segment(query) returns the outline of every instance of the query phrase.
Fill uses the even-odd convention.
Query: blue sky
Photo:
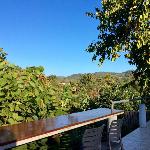
[[[102,67],[99,67],[96,62],[91,62],[92,55],[86,52],[85,50],[90,43],[97,38],[98,33],[96,29],[98,22],[90,18],[86,17],[85,12],[94,10],[94,9],[98,4],[97,0],[0,0],[1,10],[0,17],[1,21],[0,30],[0,47],[3,47],[8,54],[8,60],[13,63],[22,67],[33,66],[37,66],[42,65],[45,69],[45,74],[50,75],[50,74],[61,75],[67,76],[76,73],[83,73],[104,71],[111,72],[121,72],[135,68],[132,66],[128,65],[127,61],[122,57],[117,61],[113,63],[107,60]]]

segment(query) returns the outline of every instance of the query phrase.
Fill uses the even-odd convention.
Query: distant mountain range
[[[121,73],[111,72],[102,72],[88,73],[84,73],[87,74],[89,74],[97,76],[105,76],[107,74],[113,75],[121,77],[123,77],[131,75],[133,70],[129,70]],[[78,73],[79,74],[73,74],[69,76],[65,77],[66,76],[57,76],[58,79],[61,80],[65,81],[78,80],[82,74],[83,75],[85,74]]]

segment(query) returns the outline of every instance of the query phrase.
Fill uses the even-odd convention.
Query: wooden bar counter
[[[110,118],[111,117],[119,115],[124,113],[124,111],[118,110],[114,110],[112,113],[111,110],[107,108],[97,108],[99,109],[94,109],[86,111],[71,114],[59,116],[58,117],[43,119],[35,121],[29,122],[25,122],[13,125],[5,126],[0,127],[0,150],[13,147],[27,143],[41,139],[47,137],[63,132],[83,126],[106,119]]]

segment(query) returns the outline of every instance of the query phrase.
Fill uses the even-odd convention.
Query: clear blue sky
[[[98,22],[89,18],[84,15],[86,11],[94,10],[98,3],[97,0],[0,0],[1,9],[0,14],[1,23],[0,26],[0,47],[3,47],[8,54],[8,60],[13,63],[22,67],[33,66],[37,66],[41,65],[45,67],[45,72],[48,76],[49,74],[62,75],[68,75],[76,73],[83,73],[104,71],[111,72],[122,72],[133,68],[133,66],[129,66],[127,62],[124,58],[120,58],[117,62],[113,63],[108,61],[100,68],[97,63],[91,61],[92,55],[85,51],[86,47],[94,40],[97,38],[97,33],[96,29]]]

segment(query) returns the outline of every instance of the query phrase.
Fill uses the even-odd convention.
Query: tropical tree
[[[135,72],[134,70],[134,75],[135,79],[139,84],[141,86],[142,92],[150,90],[148,88],[150,85],[150,50],[149,46],[150,38],[149,25],[150,27],[149,16],[149,10],[150,12],[149,6],[150,0],[102,0],[102,7],[96,8],[94,13],[87,13],[88,16],[95,18],[100,22],[97,28],[99,32],[98,38],[96,42],[93,42],[88,46],[87,51],[93,54],[93,60],[99,60],[100,64],[104,64],[103,63],[106,59],[114,61],[118,58],[123,54],[128,60],[129,64],[137,66]]]

